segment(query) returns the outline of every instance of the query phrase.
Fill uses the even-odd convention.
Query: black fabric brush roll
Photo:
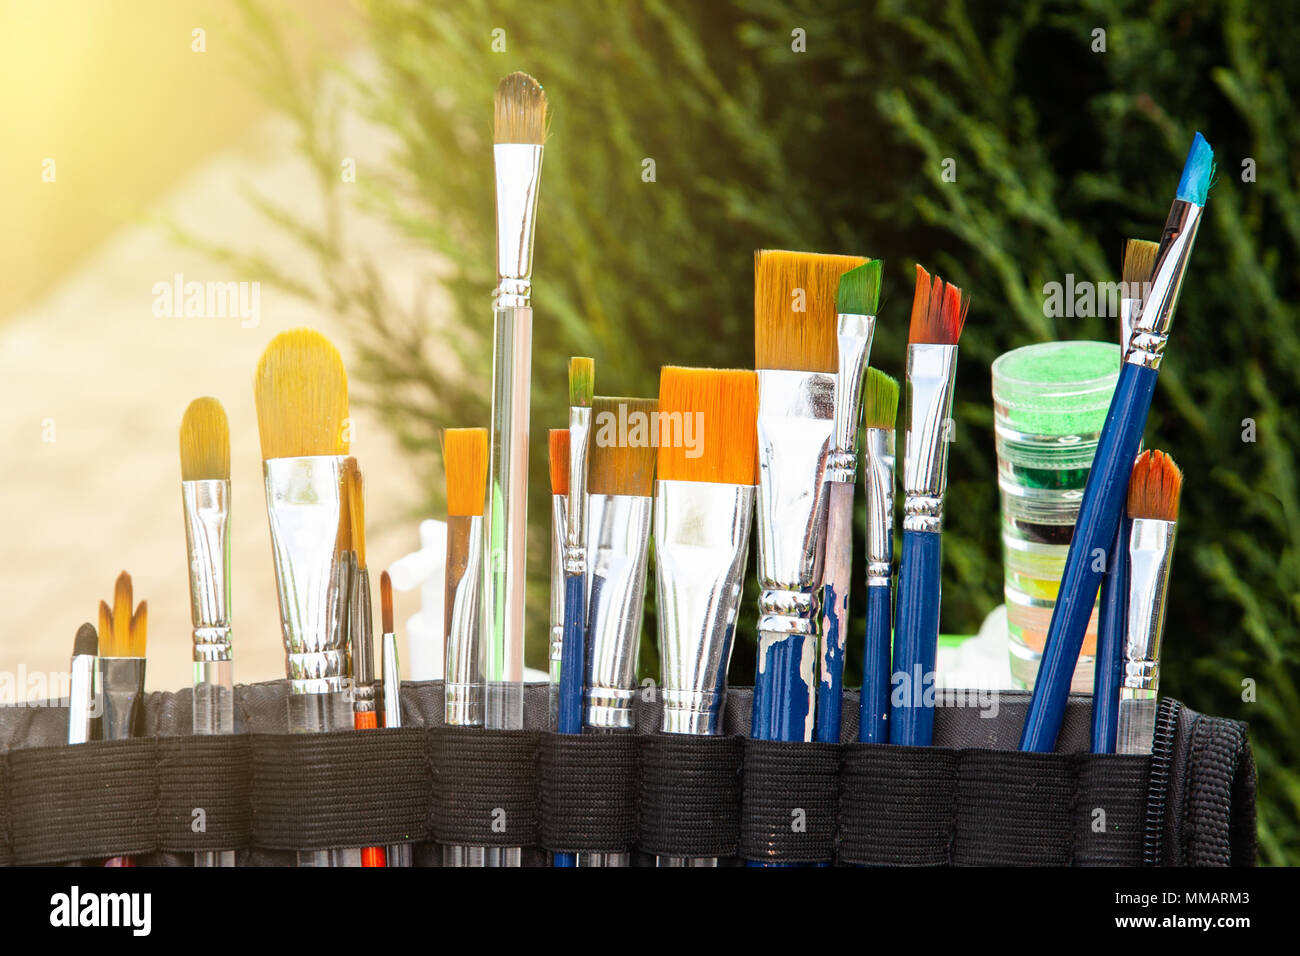
[[[1028,699],[1024,693],[957,693],[939,701],[932,748],[856,744],[857,692],[847,691],[841,745],[748,740],[751,689],[730,689],[722,737],[695,737],[658,734],[661,705],[650,689],[638,700],[636,734],[561,737],[546,730],[549,684],[527,686],[524,729],[503,732],[444,726],[441,682],[402,685],[402,729],[288,735],[284,681],[237,687],[233,736],[192,737],[190,691],[144,695],[140,738],[64,746],[68,711],[62,706],[0,707],[0,865],[61,864],[129,854],[141,865],[188,866],[197,850],[237,848],[239,865],[294,865],[299,850],[413,842],[416,865],[438,865],[438,843],[525,847],[524,864],[544,865],[547,851],[630,851],[642,866],[660,855],[870,865],[1252,865],[1255,859],[1255,771],[1244,724],[1195,713],[1171,698],[1162,701],[1152,756],[1094,755],[1088,752],[1091,700],[1081,695],[1070,699],[1057,753],[1036,755],[1015,750]]]

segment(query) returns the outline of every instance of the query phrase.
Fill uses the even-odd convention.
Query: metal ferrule
[[[653,521],[656,576],[658,646],[661,664],[663,706],[662,731],[672,733],[711,735],[721,731],[728,667],[743,584],[756,496],[755,487],[746,485],[659,480]]]
[[[339,595],[347,570],[335,557],[341,505],[341,484],[344,456],[308,456],[264,460],[265,487],[288,678],[292,694],[324,694],[342,691],[346,660],[346,628],[340,617]]]
[[[759,369],[759,403],[757,419],[759,466],[758,506],[760,606],[759,631],[777,634],[812,634],[816,631],[814,588],[819,579],[826,514],[825,466],[834,433],[836,377],[823,373]]]
[[[497,243],[497,270],[499,281],[495,302],[499,308],[528,307],[530,299],[533,245],[543,146],[534,144],[495,144],[494,149],[496,185]]]
[[[906,385],[907,409],[904,474],[905,501],[903,527],[905,531],[940,532],[942,527],[949,436],[958,346],[923,343],[909,345]]]
[[[550,589],[550,617],[549,671],[551,683],[559,683],[562,655],[564,616],[564,542],[567,531],[567,496],[555,494],[552,498],[552,543]]]
[[[396,633],[386,631],[381,638],[381,668],[384,727],[390,728],[402,726],[400,695],[401,682],[400,673],[400,661],[398,652]]]
[[[1153,697],[1158,689],[1161,641],[1176,527],[1176,523],[1155,519],[1133,518],[1129,544],[1130,564],[1130,584],[1122,687],[1129,690],[1147,691]]]
[[[350,594],[348,603],[349,617],[350,652],[354,685],[354,713],[373,712],[377,710],[377,697],[375,683],[372,604],[368,568],[352,568]]]
[[[862,384],[863,376],[870,351],[876,322],[876,316],[841,313],[837,317],[837,337],[839,361],[834,416],[834,441],[827,459],[825,481],[840,483],[852,483],[856,480],[858,427],[861,417]]]
[[[570,441],[569,482],[564,558],[564,569],[566,574],[582,574],[587,570],[586,554],[587,476],[592,408],[588,407],[571,406],[569,410],[569,435]]]
[[[211,479],[181,482],[190,580],[191,612],[193,631],[193,660],[198,663],[229,661],[233,659],[231,639],[230,554],[230,480]]]
[[[1122,297],[1119,305],[1120,317],[1120,336],[1119,341],[1121,348],[1121,356],[1126,355],[1130,343],[1132,339],[1135,323],[1141,309],[1141,299],[1136,297]]]
[[[106,740],[122,740],[136,735],[143,713],[142,702],[146,668],[146,659],[142,657],[98,657],[98,679],[102,694],[101,737]]]
[[[94,718],[99,715],[102,704],[96,697],[100,692],[97,659],[94,655],[82,654],[71,657],[70,689],[67,744],[77,744],[87,742],[93,738]]]
[[[870,428],[865,430],[864,471],[863,478],[867,501],[867,586],[889,586],[892,575],[893,543],[893,520],[895,500],[895,434],[893,429]]]
[[[1158,250],[1149,289],[1144,299],[1125,353],[1125,362],[1158,370],[1162,361],[1164,349],[1176,309],[1187,264],[1195,239],[1203,207],[1182,200],[1174,200]]]
[[[479,644],[481,603],[482,525],[484,520],[479,516],[453,516],[448,519],[445,606],[446,639],[445,688],[445,720],[447,724],[459,726],[481,726],[484,721],[484,681]]]
[[[586,723],[591,727],[622,730],[635,727],[634,701],[637,689],[636,672],[643,616],[653,498],[646,496],[618,495],[592,495],[589,499],[588,551],[589,559],[588,589]]]

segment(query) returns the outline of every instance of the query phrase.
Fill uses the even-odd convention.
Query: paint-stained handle
[[[894,662],[893,671],[902,683],[889,719],[889,743],[898,745],[928,746],[932,743],[934,715],[933,711],[940,609],[941,572],[941,533],[905,530],[899,574]]]
[[[1125,362],[1122,368],[1091,468],[1061,580],[1061,584],[1019,745],[1022,751],[1052,752],[1064,715],[1070,685],[1105,568],[1105,555],[1113,546],[1122,512],[1132,467],[1141,440],[1158,374],[1155,370]]]
[[[852,577],[852,532],[854,483],[830,483],[829,492],[829,507],[822,590],[822,617],[820,655],[820,677],[817,694],[815,741],[839,744],[842,718],[843,675],[848,619],[849,590]]]
[[[1108,567],[1101,584],[1101,601],[1094,678],[1091,748],[1093,753],[1113,754],[1116,746],[1119,690],[1123,668],[1123,652],[1127,613],[1129,522],[1121,519],[1113,548],[1108,557]]]
[[[885,585],[867,587],[865,647],[860,708],[859,743],[889,743],[889,718],[891,679],[891,587]]]
[[[814,694],[816,635],[810,635],[764,632],[760,631],[758,647],[759,658],[754,690],[750,736],[755,739],[786,741],[808,741],[812,739]]]

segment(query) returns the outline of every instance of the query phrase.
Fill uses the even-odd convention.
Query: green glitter
[[[1085,341],[1041,343],[1017,349],[1000,356],[993,364],[994,402],[999,428],[1027,435],[1056,436],[1077,436],[1087,442],[1094,442],[1104,423],[1120,368],[1120,352],[1117,344]]]

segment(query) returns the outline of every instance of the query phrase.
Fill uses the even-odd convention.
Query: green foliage
[[[353,194],[338,189],[336,110],[316,77],[292,74],[277,51],[273,24],[253,10],[254,54],[269,95],[294,118],[322,187],[324,215],[264,205],[269,218],[316,254],[328,289],[321,305],[351,318],[362,350],[361,397],[378,406],[428,475],[438,474],[437,429],[487,422],[494,222],[490,138],[492,92],[501,75],[522,68],[543,81],[554,113],[541,190],[535,275],[534,502],[546,497],[545,429],[565,422],[565,362],[571,354],[594,355],[602,393],[653,396],[660,364],[751,365],[751,252],[758,247],[814,249],[886,258],[882,310],[871,363],[901,378],[915,260],[970,292],[972,307],[963,337],[945,545],[944,631],[971,631],[1002,595],[988,366],[1001,351],[1050,338],[1115,339],[1116,319],[1051,319],[1042,308],[1046,281],[1116,281],[1125,237],[1158,238],[1193,129],[1204,130],[1221,161],[1147,432],[1147,443],[1170,451],[1187,474],[1163,688],[1199,709],[1250,720],[1261,774],[1261,854],[1268,863],[1300,862],[1300,690],[1297,686],[1300,516],[1294,450],[1300,443],[1300,349],[1295,262],[1300,250],[1300,201],[1296,189],[1296,21],[1282,2],[1023,2],[1010,9],[908,0],[731,0],[727,3],[597,2],[562,4],[368,0],[377,78],[347,83],[394,140],[392,178],[366,184],[363,201],[451,265],[442,276],[451,304],[435,313],[397,298],[363,250],[349,248],[338,222]],[[530,552],[535,598],[529,662],[544,663],[548,510],[535,506]],[[753,673],[752,618],[742,624],[732,675]],[[646,642],[642,670],[658,673],[652,640]],[[1243,158],[1257,162],[1258,182],[1241,181]],[[493,28],[505,28],[506,53],[492,52]],[[1243,703],[1243,680],[1255,681],[1257,700]],[[1253,419],[1257,441],[1242,441],[1245,418]],[[806,53],[791,49],[796,29],[806,37]],[[1094,52],[1096,28],[1105,29],[1105,52]],[[274,278],[272,263],[243,261]]]

